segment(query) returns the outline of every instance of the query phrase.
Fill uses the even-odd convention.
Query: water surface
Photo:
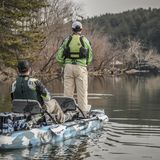
[[[95,96],[89,98],[89,103],[92,104],[93,108],[97,108],[104,109],[110,119],[109,123],[105,124],[103,129],[88,134],[88,135],[81,137],[77,137],[56,145],[44,145],[44,146],[21,150],[7,151],[0,152],[0,159],[13,159],[17,160],[26,159],[40,159],[75,160],[83,160],[81,159],[94,160],[100,159],[109,160],[159,160],[160,154],[160,82],[160,76],[131,76],[127,77],[123,76],[124,77],[103,77],[99,78],[95,77],[90,77],[89,82],[89,93],[113,94],[113,96]],[[1,91],[0,96],[0,111],[10,111],[9,85],[0,84]],[[63,81],[56,80],[47,84],[46,84],[51,93],[63,93]]]

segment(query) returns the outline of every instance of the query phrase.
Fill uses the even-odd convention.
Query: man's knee
[[[65,117],[63,112],[57,101],[54,99],[51,100],[45,103],[47,110],[50,114],[55,114],[56,116],[57,122],[60,123],[64,123]]]

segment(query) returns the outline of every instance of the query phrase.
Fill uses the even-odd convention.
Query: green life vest
[[[67,58],[74,59],[78,59],[87,58],[88,56],[88,51],[85,47],[83,40],[83,36],[77,35],[73,35],[69,37],[68,41],[64,50],[64,55],[65,59]]]
[[[17,76],[16,82],[16,86],[15,90],[13,94],[13,99],[28,99],[35,100],[39,100],[36,90],[36,88],[31,88],[29,87],[29,83],[32,83],[31,78],[30,78],[27,76],[23,77],[25,76],[19,76],[18,78]]]

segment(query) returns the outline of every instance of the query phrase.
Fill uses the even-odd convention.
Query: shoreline
[[[141,70],[132,69],[128,70],[116,70],[112,71],[114,70],[94,71],[89,71],[88,74],[90,76],[100,77],[103,76],[114,76],[131,75],[137,75],[137,74],[139,75],[144,74],[142,75],[149,74],[158,74],[156,75],[160,74],[160,70],[156,71],[158,70],[151,70],[153,71],[147,70]],[[0,83],[9,83],[15,80],[17,76],[17,74],[16,70],[15,70],[11,68],[11,69],[12,70],[8,69],[4,71],[1,71],[0,69]],[[57,73],[53,74],[45,73],[40,74],[37,72],[33,72],[32,76],[37,78],[47,83],[55,79],[57,79],[62,76],[61,74]]]

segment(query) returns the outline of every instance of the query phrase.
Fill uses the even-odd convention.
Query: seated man
[[[57,115],[57,122],[60,123],[64,123],[66,119],[66,118],[61,108],[57,102],[56,100],[52,99],[51,98],[49,93],[45,87],[38,79],[30,77],[31,69],[29,62],[26,60],[22,60],[24,61],[19,61],[18,66],[18,76],[14,82],[12,83],[11,90],[11,96],[12,100],[15,99],[20,99],[37,100],[41,105],[41,106],[45,105],[47,109],[47,110],[50,114],[53,113]]]

